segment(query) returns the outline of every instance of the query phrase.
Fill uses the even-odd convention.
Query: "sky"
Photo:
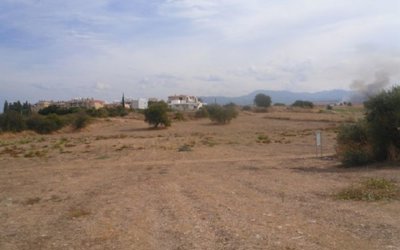
[[[318,0],[106,0],[0,0],[0,105],[7,99],[35,102],[39,100],[53,100],[88,97],[110,101],[121,99],[122,93],[131,98],[148,97],[164,98],[173,94],[241,96],[260,89],[302,91],[312,92],[331,89],[350,89],[354,82],[373,82],[377,74],[386,74],[391,86],[400,83],[400,0]]]

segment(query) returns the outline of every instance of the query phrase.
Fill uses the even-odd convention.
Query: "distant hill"
[[[206,96],[200,97],[204,102],[210,104],[215,102],[219,104],[226,104],[232,102],[239,105],[249,105],[253,104],[254,97],[260,93],[265,94],[271,97],[273,103],[280,103],[291,104],[297,100],[305,100],[314,102],[327,103],[335,103],[350,99],[350,98],[354,93],[351,91],[336,89],[334,90],[322,91],[313,93],[307,92],[276,91],[270,90],[258,90],[246,95],[236,97],[214,96]]]

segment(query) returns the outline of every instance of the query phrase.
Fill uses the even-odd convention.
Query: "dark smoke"
[[[389,86],[390,82],[390,78],[387,72],[383,71],[380,71],[375,73],[375,77],[374,81],[370,83],[366,83],[365,81],[361,80],[354,80],[350,86],[350,88],[356,93],[352,96],[351,101],[355,103],[361,103],[365,101],[370,97],[374,96],[378,94],[388,86]]]

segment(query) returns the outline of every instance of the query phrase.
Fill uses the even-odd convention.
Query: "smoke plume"
[[[379,71],[375,73],[375,78],[371,83],[367,83],[363,80],[355,80],[351,83],[350,87],[355,93],[352,98],[351,98],[353,102],[359,103],[364,101],[368,99],[370,97],[374,96],[382,91],[385,87],[389,86],[390,82],[390,79],[389,74],[385,71]]]

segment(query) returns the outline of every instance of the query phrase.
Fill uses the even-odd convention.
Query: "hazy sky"
[[[171,94],[216,95],[238,96],[259,89],[303,91],[315,91],[338,88],[348,89],[353,80],[372,81],[376,72],[384,72],[389,75],[391,84],[399,83],[400,75],[400,0],[336,0],[332,1],[316,0],[65,0],[0,0],[0,106],[6,99],[11,100],[67,99],[75,97],[92,97],[108,100],[120,100],[123,91],[127,97],[165,97]]]

